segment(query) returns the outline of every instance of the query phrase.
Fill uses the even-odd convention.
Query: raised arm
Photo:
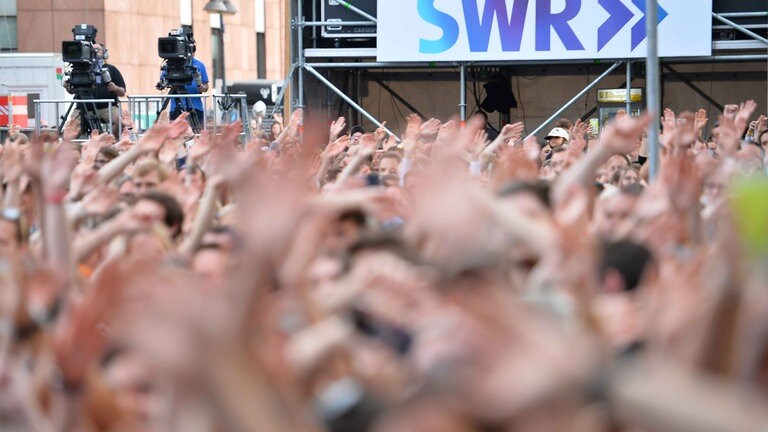
[[[167,118],[167,112],[163,112],[157,123],[144,134],[136,145],[107,164],[99,170],[99,182],[104,183],[108,183],[119,176],[129,165],[140,157],[145,154],[156,153],[161,149],[166,139],[174,139],[179,137],[187,128],[186,118],[189,113],[183,113],[175,120],[169,124],[164,123],[163,118]]]
[[[613,155],[630,153],[636,145],[638,137],[643,133],[650,120],[647,114],[637,118],[624,117],[605,128],[599,144],[573,166],[565,172],[559,180],[554,184],[552,192],[553,203],[563,202],[567,196],[572,184],[578,184],[590,190],[595,180],[597,170]]]

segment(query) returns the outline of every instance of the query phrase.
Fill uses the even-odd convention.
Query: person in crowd
[[[189,34],[189,40],[192,52],[192,56],[190,63],[194,71],[194,77],[187,83],[183,87],[183,93],[181,96],[172,98],[169,104],[170,108],[170,119],[174,120],[180,116],[183,112],[189,112],[194,131],[195,133],[199,133],[205,127],[205,109],[202,98],[198,97],[184,97],[183,94],[192,95],[199,95],[205,93],[209,90],[209,79],[205,65],[203,62],[194,56],[197,46],[192,34]],[[159,89],[164,89],[162,83],[165,78],[165,71],[162,71],[157,87]]]
[[[119,137],[119,130],[122,119],[119,102],[118,98],[125,97],[127,93],[127,86],[121,73],[117,67],[107,62],[109,57],[107,47],[101,43],[93,43],[93,47],[100,67],[108,71],[110,79],[107,83],[102,76],[98,76],[90,95],[94,99],[98,99],[105,100],[110,99],[114,101],[110,108],[110,104],[106,102],[100,102],[86,105],[85,110],[95,109],[95,117],[101,121],[104,125],[112,125],[112,133],[115,137]],[[83,115],[80,111],[80,105],[75,105],[70,118]],[[75,88],[68,84],[64,86],[68,93],[77,95]]]
[[[286,119],[285,128],[270,145],[240,145],[241,123],[228,124],[215,136],[203,132],[189,149],[188,112],[171,121],[167,111],[139,137],[127,135],[117,142],[97,133],[77,146],[78,119],[70,120],[59,139],[49,134],[5,141],[0,158],[2,189],[0,228],[0,429],[11,431],[304,431],[407,432],[760,430],[768,423],[768,353],[765,206],[759,205],[768,192],[760,147],[742,139],[758,105],[748,100],[720,116],[713,140],[718,157],[700,150],[702,112],[664,113],[658,174],[652,178],[640,161],[650,116],[619,116],[595,136],[578,120],[549,135],[551,157],[542,161],[538,137],[523,138],[524,124],[514,122],[489,139],[483,119],[459,122],[408,116],[397,141],[353,127],[347,134],[344,117],[327,124],[296,109]],[[753,136],[763,137],[763,121],[757,118]]]

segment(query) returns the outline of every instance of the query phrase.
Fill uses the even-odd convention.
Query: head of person
[[[204,243],[197,248],[192,259],[192,265],[193,271],[207,283],[211,287],[220,287],[225,283],[229,268],[228,264],[229,260],[229,254],[221,245],[213,243]]]
[[[236,231],[229,226],[221,224],[223,225],[217,225],[209,229],[203,236],[201,243],[203,244],[214,245],[227,252],[227,253],[238,250],[240,248],[241,244],[238,238]]]
[[[512,181],[502,186],[497,192],[502,208],[507,209],[511,212],[517,212],[533,220],[543,222],[551,220],[550,185],[547,181],[540,180],[535,182]],[[538,255],[525,242],[514,242],[509,251],[509,258],[516,263],[529,265],[538,262]]]
[[[746,143],[736,154],[735,159],[741,172],[748,175],[759,174],[764,172],[764,166],[763,162],[765,156],[763,148],[755,143]]]
[[[610,188],[605,190],[598,199],[595,206],[593,222],[594,230],[597,234],[603,238],[609,239],[613,238],[619,234],[619,230],[622,226],[630,217],[639,197],[642,193],[643,187],[638,184],[634,184],[623,188]]]
[[[128,237],[127,246],[127,254],[132,260],[145,263],[157,263],[162,262],[174,251],[174,242],[171,237],[171,233],[167,226],[158,223],[145,230],[139,231],[132,234]]]
[[[204,189],[206,181],[206,177],[204,172],[202,168],[198,165],[191,165],[186,167],[184,171],[184,178],[185,186],[198,190],[202,191]]]
[[[628,157],[624,155],[612,155],[608,160],[602,167],[604,173],[607,177],[609,182],[620,168],[629,167],[632,165]]]
[[[147,424],[158,415],[162,405],[161,396],[153,384],[149,365],[139,356],[126,350],[118,349],[113,349],[107,353],[102,363],[104,382],[107,388],[114,397],[116,403],[121,412],[128,418],[141,424]]]
[[[549,132],[545,139],[548,145],[552,148],[560,147],[567,144],[569,139],[569,135],[568,131],[562,128],[556,127]]]
[[[573,126],[573,124],[569,119],[565,118],[560,118],[555,124],[555,128],[560,128],[570,132]]]
[[[533,182],[513,181],[506,184],[501,187],[498,192],[498,196],[505,207],[508,206],[525,215],[532,218],[537,219],[548,217],[551,208],[550,195],[550,183],[543,180]]]
[[[271,125],[270,130],[273,139],[275,139],[282,133],[283,129],[282,124],[278,122],[275,122]]]
[[[324,250],[330,254],[338,254],[343,252],[358,241],[361,237],[368,220],[367,215],[361,210],[347,210],[341,214],[329,225],[325,239]]]
[[[167,178],[167,173],[165,169],[160,163],[159,161],[152,159],[146,159],[137,165],[132,174],[133,184],[135,193],[140,195],[158,188]]]
[[[552,173],[555,177],[558,177],[566,170],[571,166],[573,162],[573,158],[569,152],[563,146],[560,146],[552,148],[550,159],[550,165]]]
[[[768,129],[766,129],[759,135],[757,141],[763,149],[767,152],[768,152]]]
[[[106,61],[107,59],[106,57],[105,59],[106,48],[104,44],[102,43],[95,43],[97,42],[93,43],[94,50],[98,59]]]
[[[358,144],[361,138],[365,133],[365,129],[360,125],[355,125],[350,129],[350,133],[351,143],[353,145]]]
[[[635,184],[640,182],[640,176],[638,172],[634,167],[630,166],[626,166],[618,169],[614,174],[611,180],[610,184],[611,184],[620,188]]]
[[[601,255],[598,271],[598,291],[592,300],[591,310],[598,322],[602,335],[615,349],[625,350],[642,341],[647,323],[647,307],[643,307],[642,291],[652,284],[657,272],[655,261],[650,250],[641,244],[626,240],[605,242],[602,246]]]
[[[143,221],[151,223],[161,223],[168,229],[172,238],[175,239],[179,236],[182,230],[184,221],[184,213],[178,201],[172,196],[166,193],[159,191],[149,191],[139,196],[134,205],[132,210],[137,218]]]
[[[115,148],[111,147],[103,147],[99,149],[99,150],[95,158],[93,166],[95,170],[99,170],[105,165],[113,160],[119,156],[119,152]]]
[[[402,159],[399,153],[392,152],[388,152],[383,154],[379,161],[378,168],[377,172],[380,176],[391,175],[399,176],[399,169]]]
[[[117,186],[120,200],[127,203],[132,203],[135,197],[135,190],[132,177],[126,175],[121,177],[117,181]]]
[[[728,185],[730,178],[730,170],[724,166],[722,164],[704,179],[701,200],[702,204],[706,206],[719,204],[725,198]]]

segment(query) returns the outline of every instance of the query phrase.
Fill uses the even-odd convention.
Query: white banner
[[[646,56],[646,37],[645,0],[378,0],[377,57],[378,61],[476,61],[635,58]],[[704,56],[711,55],[712,0],[659,0],[658,25],[659,53],[660,57]]]

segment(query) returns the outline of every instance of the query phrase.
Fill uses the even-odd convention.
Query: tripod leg
[[[170,101],[170,98],[165,98],[161,106],[157,112],[156,115],[156,119],[159,117],[160,113],[166,109]]]
[[[66,123],[73,108],[75,104],[73,101],[72,103],[70,103],[68,108],[66,112],[62,117],[61,115],[61,122],[58,128],[58,134],[61,134]]]

